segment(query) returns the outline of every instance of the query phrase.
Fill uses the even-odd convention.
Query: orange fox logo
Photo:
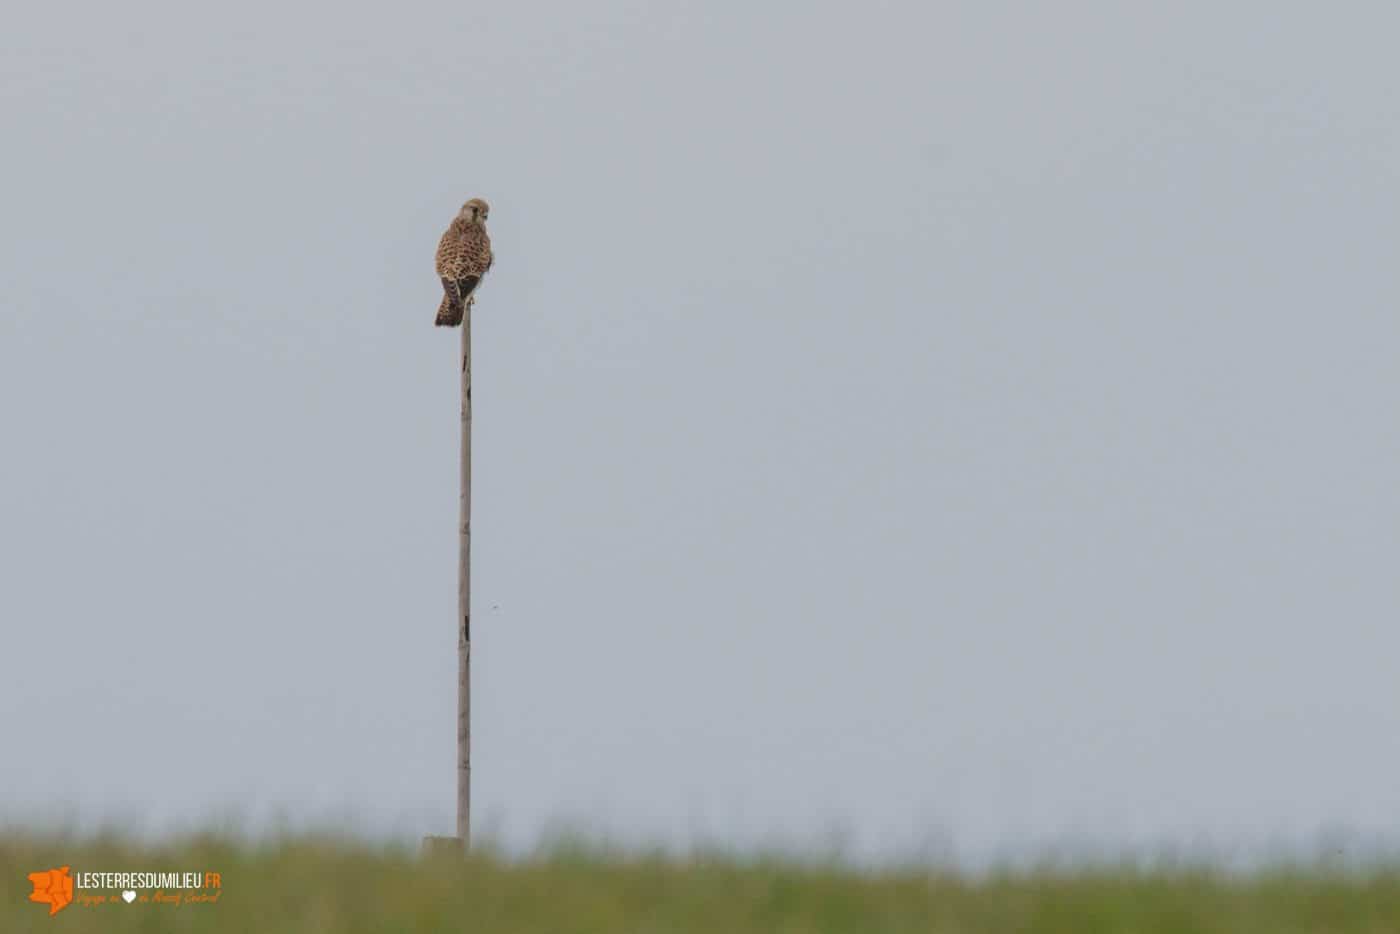
[[[55,915],[73,901],[73,881],[69,874],[71,867],[66,865],[56,869],[28,874],[29,881],[33,884],[34,890],[29,896],[29,901],[50,904],[49,916]]]

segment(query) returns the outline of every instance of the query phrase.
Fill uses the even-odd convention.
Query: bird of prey
[[[441,238],[436,254],[436,269],[445,293],[438,310],[435,324],[441,326],[456,326],[461,324],[466,309],[474,299],[472,293],[492,263],[493,257],[489,237],[485,228],[489,207],[485,201],[475,198],[464,204]]]

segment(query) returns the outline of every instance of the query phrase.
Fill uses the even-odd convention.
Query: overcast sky
[[[1246,842],[1340,827],[1400,839],[1400,263],[1400,11],[1391,3],[637,3],[25,4],[0,35],[0,740],[0,815],[167,826],[220,812],[342,815],[407,835],[451,832],[454,788],[457,454],[456,333],[434,328],[436,239],[465,198],[488,198],[497,259],[475,310],[474,751],[477,825],[518,843],[563,818],[629,839],[761,842],[844,831],[873,853],[936,838],[966,854],[1041,848],[1072,834],[1135,847],[1157,840]]]

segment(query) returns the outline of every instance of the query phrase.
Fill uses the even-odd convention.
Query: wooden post
[[[461,464],[459,551],[458,626],[458,713],[457,744],[458,748],[456,833],[464,849],[469,847],[471,765],[470,732],[470,530],[471,508],[471,316],[473,300],[468,298],[463,312],[461,362]]]
[[[471,315],[473,300],[469,297],[465,303],[461,327],[461,410],[458,603],[457,624],[458,646],[458,690],[456,836],[430,836],[424,836],[421,853],[426,858],[463,855],[469,847],[470,819],[470,529],[471,503]]]

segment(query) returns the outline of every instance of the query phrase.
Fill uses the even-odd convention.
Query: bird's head
[[[487,219],[489,212],[489,206],[483,199],[475,198],[466,202],[460,210],[458,218],[470,224],[483,225]]]

